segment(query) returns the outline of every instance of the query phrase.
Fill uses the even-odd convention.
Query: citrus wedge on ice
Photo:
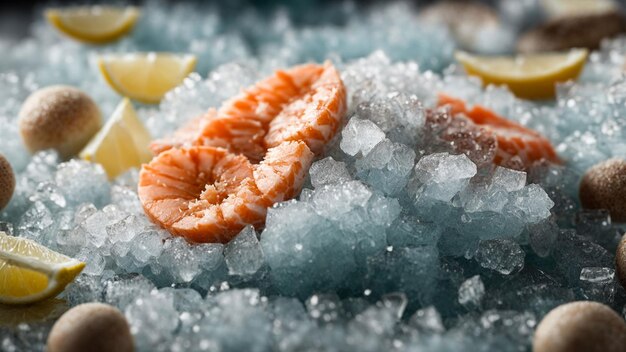
[[[93,44],[101,44],[111,42],[120,38],[132,30],[138,19],[140,13],[138,9],[134,7],[90,6],[82,6],[60,9],[50,9],[46,11],[45,15],[48,21],[56,28],[63,33],[76,40]]]
[[[9,304],[25,304],[39,301],[58,295],[81,272],[86,264],[51,250],[31,240],[23,238],[10,236],[0,231],[0,303]]]
[[[101,164],[111,179],[133,167],[138,167],[143,163],[149,162],[153,156],[148,148],[151,140],[151,136],[135,113],[131,103],[128,99],[123,99],[107,122],[99,132],[95,135],[79,155],[83,159]]]
[[[159,102],[167,92],[180,84],[195,68],[196,60],[195,55],[166,53],[133,53],[129,54],[111,54],[100,57],[98,63],[101,72],[109,85],[119,94],[144,103],[155,104]]]
[[[540,0],[540,3],[543,9],[552,17],[584,15],[603,13],[619,9],[617,2],[613,0],[595,0],[591,1],[587,0]]]
[[[587,49],[576,49],[563,53],[544,53],[512,57],[490,56],[478,56],[463,52],[456,52],[455,57],[464,67],[468,74],[480,77],[485,85],[491,84],[506,85],[517,97],[529,99],[549,99],[554,97],[556,93],[555,83],[576,79],[584,67],[588,53]]]

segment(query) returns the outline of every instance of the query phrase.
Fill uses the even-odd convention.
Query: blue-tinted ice
[[[139,351],[308,351],[331,350],[389,351],[521,351],[528,350],[535,325],[553,306],[577,299],[598,300],[621,312],[626,302],[626,294],[615,278],[613,253],[623,230],[603,211],[581,211],[576,201],[578,179],[588,166],[613,156],[626,156],[625,81],[621,74],[626,52],[625,38],[606,42],[593,54],[580,82],[561,85],[556,102],[535,103],[519,100],[502,87],[481,88],[478,79],[466,77],[452,62],[455,44],[446,29],[418,22],[416,8],[406,4],[377,5],[367,10],[351,3],[323,8],[307,2],[275,13],[249,11],[234,15],[228,7],[218,9],[192,5],[168,6],[152,1],[144,7],[142,20],[132,35],[109,47],[88,47],[61,38],[41,21],[34,23],[32,36],[21,43],[0,42],[0,151],[7,156],[18,173],[16,192],[8,208],[0,213],[0,230],[32,239],[88,263],[86,269],[62,296],[69,306],[98,300],[117,306],[128,318]],[[229,244],[190,244],[155,226],[145,217],[136,193],[136,169],[109,183],[101,167],[81,161],[62,162],[49,150],[29,156],[21,144],[16,121],[21,102],[36,88],[58,83],[76,85],[91,95],[107,116],[120,99],[101,80],[93,60],[99,52],[167,49],[198,54],[199,69],[169,94],[158,107],[136,106],[153,135],[159,138],[277,68],[310,60],[332,59],[339,68],[348,91],[348,112],[343,130],[311,168],[305,188],[298,198],[270,208],[265,229],[246,228]],[[494,142],[450,117],[446,110],[433,110],[439,90],[484,105],[547,136],[556,145],[565,165],[539,165],[528,173],[492,165]],[[0,329],[1,351],[42,350],[53,317],[41,322]],[[502,1],[500,10],[513,26],[523,26],[536,14],[536,2]],[[492,52],[508,32],[495,37],[482,32],[478,46]],[[312,24],[310,18],[327,18]]]

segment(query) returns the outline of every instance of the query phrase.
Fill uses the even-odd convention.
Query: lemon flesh
[[[74,39],[84,42],[94,44],[102,44],[114,41],[129,33],[135,25],[139,17],[141,11],[134,7],[93,6],[82,6],[59,9],[50,9],[46,11],[45,15],[48,21],[61,32]]]
[[[37,302],[58,295],[81,272],[86,264],[51,250],[31,240],[10,236],[0,231],[0,303],[7,304],[25,304]]]
[[[101,56],[98,60],[99,68],[107,83],[119,94],[144,103],[153,104],[159,103],[166,93],[180,84],[195,68],[196,60],[195,55],[166,53],[133,53],[129,54],[113,54]]]
[[[484,84],[506,85],[518,97],[528,99],[549,99],[554,98],[556,91],[556,83],[577,79],[584,67],[588,53],[587,49],[575,49],[565,53],[544,53],[512,57],[478,56],[463,52],[456,52],[455,57],[463,66],[468,74],[480,77]]]
[[[148,148],[151,138],[150,134],[136,114],[129,99],[123,99],[107,122],[100,131],[96,134],[79,155],[83,159],[101,164],[111,180],[131,168],[136,167],[151,160],[152,155]]]

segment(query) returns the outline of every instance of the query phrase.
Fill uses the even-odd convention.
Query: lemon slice
[[[464,67],[468,74],[480,77],[485,85],[491,84],[506,85],[518,97],[529,99],[546,99],[553,98],[556,92],[555,83],[576,79],[584,67],[588,53],[587,49],[575,49],[565,53],[544,53],[511,57],[500,57],[478,56],[463,52],[456,52],[455,57]]]
[[[131,103],[128,99],[124,99],[117,107],[112,115],[100,131],[96,134],[79,155],[83,159],[101,164],[111,179],[133,167],[139,167],[142,163],[151,161],[152,155],[148,148],[149,144],[151,140],[151,136],[135,113]]]
[[[51,250],[31,240],[23,238],[10,236],[0,231],[0,303],[9,304],[25,304],[40,301],[57,295],[81,272],[86,264]]]
[[[82,6],[59,9],[50,9],[46,11],[45,15],[48,21],[56,28],[63,33],[74,39],[85,42],[95,44],[101,44],[110,42],[118,39],[131,31],[138,19],[140,12],[137,8],[133,7],[93,6]]]
[[[115,54],[105,55],[99,58],[98,63],[101,72],[110,86],[120,94],[135,100],[146,103],[158,104],[166,93],[180,84],[195,68],[196,60],[195,55],[185,54],[161,53],[133,53],[129,54]]]
[[[620,9],[617,2],[613,0],[540,0],[540,4],[547,13],[552,17],[586,15],[603,13]]]

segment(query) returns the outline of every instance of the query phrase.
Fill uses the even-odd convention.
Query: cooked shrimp
[[[217,116],[217,111],[214,109],[209,109],[206,113],[198,116],[190,120],[170,136],[152,141],[150,145],[150,149],[155,156],[171,148],[180,147],[188,144],[200,137],[200,133],[206,124]]]
[[[479,105],[475,105],[472,109],[468,109],[462,100],[451,97],[444,94],[439,94],[439,106],[449,106],[450,110],[453,115],[464,115],[487,132],[495,134],[497,145],[496,154],[493,162],[499,165],[509,166],[517,164],[511,161],[517,157],[522,163],[519,168],[524,169],[528,169],[537,161],[544,159],[556,163],[561,163],[550,141],[535,131],[498,115],[492,111],[485,108]]]
[[[266,146],[270,147],[285,141],[303,140],[314,153],[318,154],[322,152],[325,146],[334,136],[341,125],[342,118],[346,110],[346,91],[339,75],[332,65],[327,62],[319,79],[315,81],[305,95],[286,106],[271,122],[265,141]]]
[[[198,146],[171,149],[160,154],[142,168],[140,173],[138,194],[147,215],[156,223],[175,234],[196,242],[226,242],[249,224],[259,226],[264,223],[267,208],[276,202],[282,201],[294,196],[300,191],[305,175],[312,161],[313,155],[304,142],[286,142],[269,150],[264,160],[259,165],[253,165],[242,155],[234,154],[222,148]]]
[[[295,197],[300,191],[315,153],[320,154],[326,145],[336,134],[346,109],[346,92],[338,72],[329,62],[323,65],[310,64],[298,66],[285,71],[279,71],[233,98],[225,102],[219,110],[209,110],[206,114],[192,120],[168,138],[153,142],[151,147],[157,156],[140,171],[139,196],[146,212],[153,221],[175,234],[196,242],[227,242],[249,223],[258,227],[264,224],[267,208],[278,202]]]
[[[200,145],[226,148],[234,152],[244,154],[253,162],[261,161],[266,150],[285,141],[303,140],[312,151],[318,154],[322,152],[324,147],[336,134],[346,110],[346,91],[339,74],[329,61],[323,65],[311,64],[300,65],[285,71],[279,70],[272,76],[261,81],[225,102],[218,111],[212,110],[190,121],[170,137],[153,142],[151,149],[157,154],[170,148],[185,145]]]

